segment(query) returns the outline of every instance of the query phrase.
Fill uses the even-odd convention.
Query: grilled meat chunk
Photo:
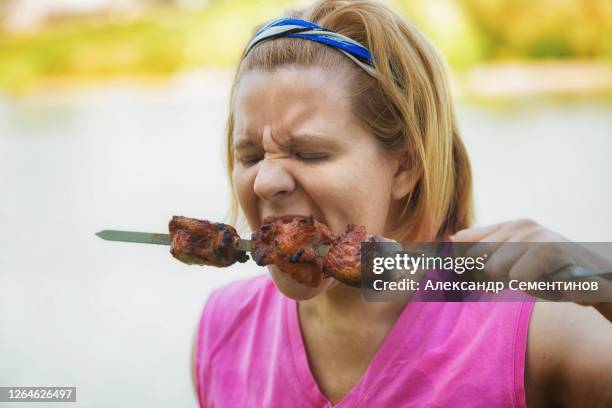
[[[212,223],[208,221],[178,216],[174,216],[169,224],[169,229],[171,241],[171,254],[177,259],[184,263],[222,267],[230,266],[236,262],[245,262],[249,259],[247,253],[236,249],[236,244],[240,238],[237,232],[232,226],[220,223]]]
[[[343,283],[351,286],[360,287],[362,283],[362,278],[361,270],[363,261],[367,268],[371,268],[373,261],[373,256],[377,255],[392,256],[402,250],[402,246],[395,241],[380,236],[375,234],[369,234],[364,226],[349,224],[346,229],[332,240],[328,252],[325,257],[324,262],[324,273],[333,277]],[[367,243],[390,243],[377,249],[383,252],[374,254],[369,246],[370,251],[362,253],[362,242]]]
[[[331,276],[344,283],[353,286],[360,286],[361,280],[361,241],[365,240],[368,236],[367,230],[364,226],[360,226],[353,224],[349,224],[344,232],[335,237],[331,242],[328,252],[324,259],[324,270],[326,274]]]
[[[279,219],[271,223],[265,224],[253,232],[251,241],[252,251],[252,257],[259,266],[275,265],[284,272],[288,274],[299,282],[315,288],[323,279],[323,268],[324,258],[316,255],[315,250],[318,246],[329,244],[332,238],[332,232],[325,224],[319,223],[312,215],[308,217],[300,217],[289,220]]]

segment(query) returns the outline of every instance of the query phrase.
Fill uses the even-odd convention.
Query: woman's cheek
[[[254,179],[256,173],[251,170],[253,169],[244,169],[234,168],[233,173],[233,179],[235,192],[240,208],[244,214],[250,226],[258,225],[259,219],[256,197],[253,190]]]
[[[308,177],[304,177],[300,184],[307,198],[323,217],[321,221],[326,223],[335,235],[344,230],[347,222],[346,213],[348,191],[341,181],[331,175],[312,174]]]
[[[319,201],[324,213],[332,225],[330,225],[335,234],[343,231],[348,223],[352,223],[366,226],[370,232],[380,234],[384,232],[391,193],[389,180],[384,175],[373,172],[364,175],[363,169],[355,169],[352,173],[341,171],[336,172],[337,176],[331,178],[334,182],[327,183],[329,187],[321,191],[323,196]]]

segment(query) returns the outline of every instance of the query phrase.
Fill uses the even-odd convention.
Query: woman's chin
[[[295,300],[302,301],[312,299],[326,290],[332,285],[335,280],[332,278],[324,278],[317,286],[313,287],[299,282],[287,274],[283,272],[277,267],[273,265],[269,265],[268,268],[274,282],[281,293],[285,296]]]

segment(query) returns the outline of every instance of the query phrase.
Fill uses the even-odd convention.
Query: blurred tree
[[[525,57],[530,58],[581,58],[612,57],[612,1],[607,0],[458,0],[483,40],[485,58],[489,59]]]
[[[255,24],[278,15],[286,7],[295,4],[297,0],[133,0],[149,6],[144,14],[123,15],[117,11],[113,13],[69,16],[59,24],[42,25],[37,31],[23,32],[0,31],[0,89],[27,90],[38,82],[50,79],[89,80],[112,76],[168,75],[179,70],[208,66],[228,67],[235,63]],[[466,70],[483,63],[505,59],[527,60],[547,58],[560,59],[570,58],[593,59],[612,58],[612,0],[380,0],[395,6],[424,31],[447,58],[454,69]],[[15,0],[0,0],[0,13],[11,6]],[[119,0],[108,0],[123,5],[128,4]]]
[[[459,3],[454,0],[399,0],[396,4],[399,10],[406,14],[410,20],[418,26],[432,41],[440,50],[454,68],[459,70],[468,68],[483,59],[483,39],[480,33],[475,28]]]

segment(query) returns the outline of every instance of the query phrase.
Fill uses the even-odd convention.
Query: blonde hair
[[[234,162],[232,140],[234,121],[234,98],[242,75],[249,70],[273,70],[283,65],[316,66],[332,71],[336,78],[347,78],[351,85],[353,114],[369,132],[389,151],[404,154],[405,162],[419,177],[414,189],[402,202],[400,212],[390,215],[398,218],[390,238],[406,241],[426,241],[438,239],[470,226],[472,221],[472,178],[468,156],[459,134],[444,65],[436,50],[409,21],[380,3],[368,0],[322,0],[305,9],[287,11],[284,16],[308,20],[358,41],[370,50],[376,67],[376,78],[371,76],[339,51],[327,46],[303,39],[279,38],[260,44],[243,57],[238,65],[231,92],[229,114],[227,124],[227,164],[232,192],[232,222],[237,222],[238,208],[232,177]]]

